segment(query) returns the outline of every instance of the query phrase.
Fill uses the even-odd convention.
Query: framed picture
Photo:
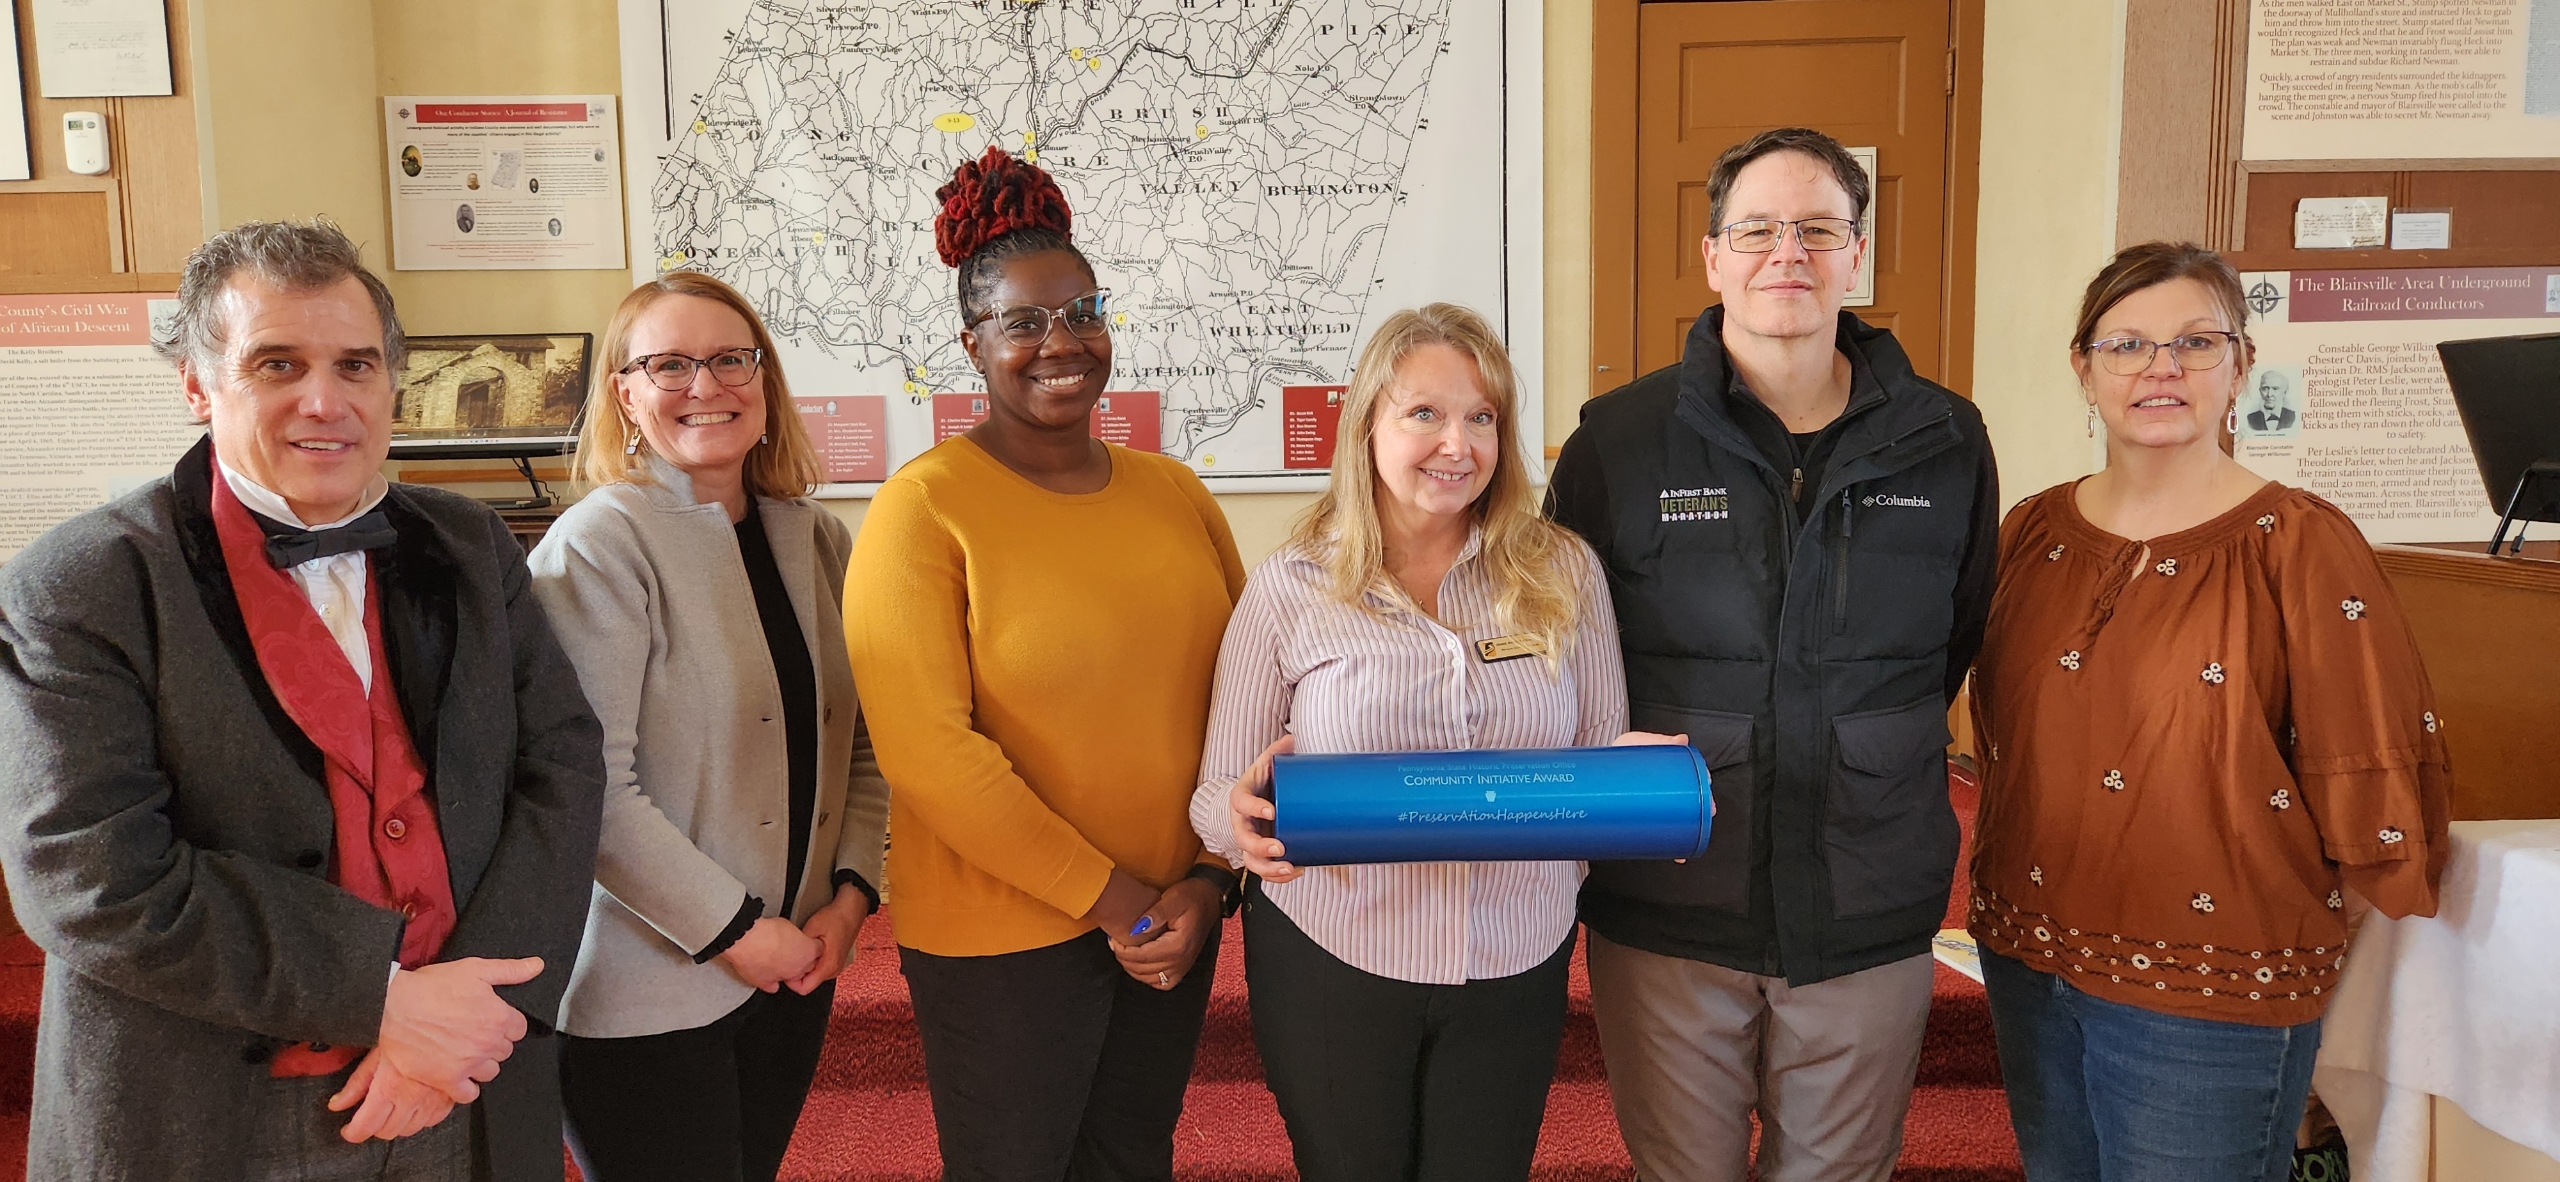
[[[415,459],[561,454],[573,449],[592,376],[592,333],[408,337],[408,359],[400,378],[392,425],[394,458]]]

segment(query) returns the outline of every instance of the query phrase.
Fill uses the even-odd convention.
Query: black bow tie
[[[271,564],[278,569],[287,569],[314,560],[348,553],[388,547],[397,541],[397,533],[387,516],[379,507],[341,526],[320,530],[300,529],[257,514],[252,514],[266,536],[266,554]]]

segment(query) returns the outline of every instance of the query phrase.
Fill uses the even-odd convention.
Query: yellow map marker
[[[1216,463],[1216,459],[1214,455],[1204,455],[1201,461],[1204,467],[1214,467]]]
[[[916,394],[919,390],[917,383],[910,381],[904,384],[905,393]]]
[[[1081,47],[1075,47],[1070,50],[1070,58],[1077,61],[1082,61],[1086,59],[1086,51]]]
[[[1038,150],[1035,148],[1025,150],[1024,157],[1027,162],[1036,163],[1038,159]]]
[[[1036,133],[1027,131],[1022,134],[1022,138],[1025,144],[1031,144],[1036,142]]]
[[[933,120],[933,127],[946,133],[956,134],[972,130],[977,124],[973,116],[963,112],[951,112],[940,115]]]
[[[917,379],[921,380],[929,376],[929,372],[927,368],[923,366],[916,366],[913,371],[913,376]]]
[[[1208,130],[1205,125],[1195,125],[1195,138],[1205,138],[1208,133]]]
[[[1115,324],[1119,326],[1125,326],[1127,322],[1128,318],[1125,312],[1115,313]]]
[[[1102,65],[1102,60],[1098,57],[1086,59],[1089,69],[1098,71]]]
[[[825,239],[824,232],[813,232],[810,239],[814,243],[823,243]]]
[[[703,120],[697,119],[694,123],[692,129],[694,133],[699,134],[707,132],[707,122]]]
[[[660,271],[671,271],[681,268],[687,260],[687,255],[683,252],[674,252],[662,257],[659,261]]]

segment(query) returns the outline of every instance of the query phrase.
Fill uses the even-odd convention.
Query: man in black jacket
[[[1999,500],[1992,454],[1977,410],[1916,373],[1891,335],[1839,310],[1868,245],[1858,229],[1870,186],[1856,160],[1830,136],[1798,127],[1764,133],[1724,153],[1711,172],[1705,263],[1723,302],[1696,319],[1682,360],[1589,403],[1554,472],[1550,512],[1593,544],[1609,573],[1623,641],[1632,728],[1687,735],[1711,766],[1717,808],[1709,851],[1690,862],[1594,863],[1582,897],[1595,1006],[1621,1128],[1646,1182],[1721,1182],[1742,1177],[1756,1108],[1763,1129],[1757,1170],[1764,1182],[1883,1182],[1897,1155],[1931,993],[1930,941],[1944,917],[1959,839],[1945,784],[1946,711],[1980,643],[1993,587]]]
[[[62,524],[0,567],[0,859],[18,916],[46,956],[26,1173],[34,1178],[557,1182],[563,1175],[555,1019],[584,931],[603,793],[602,732],[533,592],[524,555],[495,513],[468,498],[383,480],[403,338],[389,292],[344,234],[325,224],[249,223],[216,235],[188,258],[170,339],[190,408],[211,430],[168,476]]]

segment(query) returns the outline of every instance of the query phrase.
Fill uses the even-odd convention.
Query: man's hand
[[[1270,745],[1236,781],[1230,791],[1230,824],[1234,848],[1243,858],[1244,868],[1269,882],[1287,882],[1299,876],[1300,869],[1284,861],[1285,847],[1271,833],[1277,810],[1270,791],[1274,757],[1294,751],[1294,735],[1285,735]]]
[[[1132,943],[1115,936],[1110,942],[1116,957],[1131,977],[1162,991],[1176,987],[1191,970],[1212,929],[1221,922],[1219,892],[1206,881],[1187,878],[1167,888],[1146,915],[1153,920],[1148,940]]]
[[[525,1016],[494,993],[494,986],[524,983],[541,974],[544,961],[536,957],[508,960],[469,958],[396,971],[390,980],[376,1053],[408,1079],[431,1087],[458,1103],[470,1103],[479,1096],[479,1084],[494,1078],[528,1028]]]
[[[822,954],[822,944],[786,919],[775,916],[758,919],[742,937],[715,958],[737,979],[765,993],[775,993],[783,984],[809,973]]]
[[[342,1130],[341,1137],[352,1144],[371,1139],[391,1140],[412,1135],[443,1122],[455,1106],[451,1096],[405,1075],[377,1049],[364,1056],[345,1087],[326,1103],[333,1113],[355,1108],[355,1115]]]
[[[810,916],[801,926],[802,932],[821,943],[821,952],[807,971],[785,982],[792,991],[804,996],[839,975],[855,955],[855,938],[872,911],[869,897],[850,883],[838,887],[834,898]]]

